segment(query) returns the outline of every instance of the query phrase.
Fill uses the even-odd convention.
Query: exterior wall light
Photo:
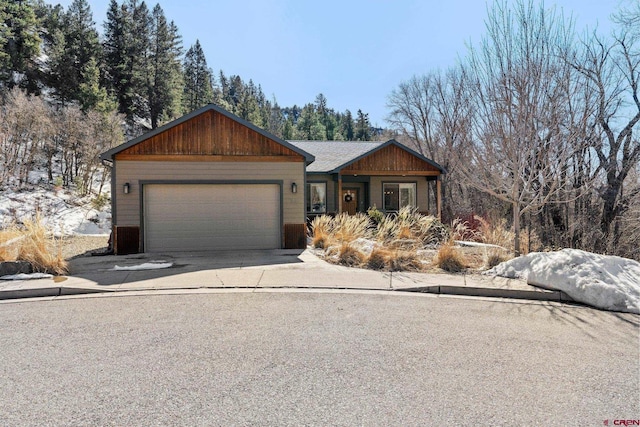
[[[130,192],[130,185],[128,182],[123,185],[123,190],[124,194],[129,194]]]
[[[297,185],[294,181],[291,185],[291,192],[293,193],[297,193]]]

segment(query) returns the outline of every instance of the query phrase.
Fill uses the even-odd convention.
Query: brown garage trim
[[[174,155],[146,154],[142,155],[138,154],[115,154],[115,161],[125,161],[129,160],[138,161],[161,161],[194,162],[304,162],[303,156],[263,156],[241,155]]]

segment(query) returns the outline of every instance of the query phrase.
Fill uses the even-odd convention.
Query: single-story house
[[[211,104],[103,153],[100,157],[103,163],[111,167],[112,243],[116,254],[143,252],[242,249],[299,248],[306,246],[306,221],[309,214],[366,211],[366,207],[375,205],[382,211],[390,212],[408,204],[422,211],[430,210],[426,184],[437,183],[436,211],[440,212],[439,176],[446,171],[437,164],[393,140],[386,142],[336,142],[284,141],[215,105]]]
[[[309,216],[320,214],[347,212],[352,215],[358,212],[366,212],[369,207],[375,207],[385,213],[397,212],[403,206],[412,206],[423,212],[433,213],[439,217],[441,212],[440,183],[439,177],[446,171],[440,165],[392,139],[386,142],[334,141],[288,141],[293,145],[314,155],[315,161],[307,166],[306,173],[307,182],[306,201],[306,211]],[[429,184],[435,185],[434,191],[429,191]]]

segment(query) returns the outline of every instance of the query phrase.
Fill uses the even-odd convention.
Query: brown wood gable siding
[[[184,156],[193,160],[197,156],[205,156],[212,160],[223,160],[222,156],[241,161],[247,157],[255,157],[266,161],[266,157],[277,156],[281,158],[276,160],[285,160],[304,161],[303,156],[280,144],[225,116],[214,111],[206,112],[126,149],[116,155],[116,159],[130,159],[134,157],[144,156],[151,160],[156,160],[158,156]]]
[[[390,145],[365,157],[342,169],[343,174],[357,173],[366,174],[367,172],[379,175],[388,171],[389,175],[404,174],[436,175],[440,175],[440,171],[432,165],[404,150],[394,145]]]

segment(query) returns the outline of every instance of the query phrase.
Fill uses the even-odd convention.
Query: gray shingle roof
[[[379,147],[385,143],[380,141],[307,141],[293,140],[288,142],[302,150],[315,156],[315,161],[307,166],[307,172],[329,172]]]

